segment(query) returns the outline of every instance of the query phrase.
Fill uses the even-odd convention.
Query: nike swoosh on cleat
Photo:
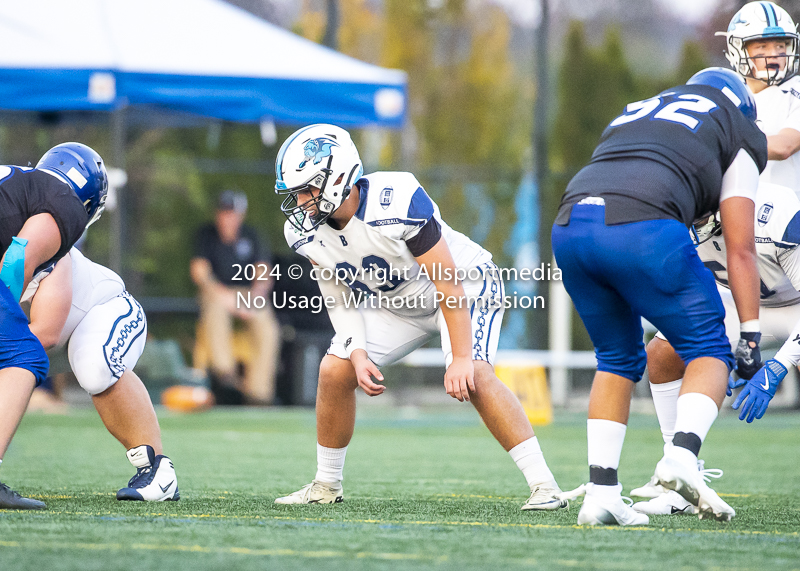
[[[677,514],[679,513],[683,513],[692,506],[688,506],[684,508],[678,508],[675,506],[671,506],[671,515]]]
[[[169,488],[174,482],[174,480],[165,486],[163,486],[159,485],[159,489],[160,488],[162,492],[166,493]]]

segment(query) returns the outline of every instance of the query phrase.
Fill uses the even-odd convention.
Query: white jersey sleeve
[[[377,172],[361,179],[360,184],[367,186],[368,198],[361,205],[360,211],[355,215],[362,218],[366,224],[377,229],[387,238],[406,241],[416,236],[419,231],[434,215],[434,204],[413,174],[405,172]]]
[[[309,259],[311,259],[305,246],[314,241],[315,235],[315,231],[307,232],[302,232],[296,228],[287,220],[284,224],[284,236],[289,247],[299,254]]]
[[[724,174],[722,180],[720,199],[720,204],[728,198],[737,197],[750,198],[754,203],[759,182],[759,174],[758,167],[747,151],[740,149],[733,161]]]
[[[800,76],[794,76],[781,84],[767,87],[760,92],[754,95],[757,109],[757,123],[760,129],[768,136],[775,135],[785,128],[790,128],[800,131]],[[800,194],[800,153],[796,153],[783,161],[768,161],[767,165],[761,176],[761,181],[785,186]]]
[[[344,347],[348,359],[354,350],[359,349],[366,350],[366,333],[363,316],[357,309],[348,307],[345,300],[352,296],[352,291],[347,286],[332,280],[319,280],[318,284],[323,298],[334,297],[334,306],[328,309],[328,315],[336,333],[344,339]]]

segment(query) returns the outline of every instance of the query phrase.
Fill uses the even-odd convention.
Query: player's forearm
[[[345,347],[349,358],[356,349],[362,349],[366,351],[366,333],[363,317],[357,307],[351,305],[346,307],[345,302],[353,294],[349,288],[337,284],[332,280],[318,280],[318,285],[323,298],[332,297],[335,301],[335,305],[328,309],[328,315],[334,329],[339,336],[344,338]]]
[[[353,307],[348,308],[343,305],[336,305],[332,308],[328,309],[328,315],[337,334],[344,339],[345,348],[349,358],[355,350],[360,349],[366,351],[366,336],[364,322],[359,310]]]
[[[453,358],[471,358],[471,324],[468,306],[465,302],[465,295],[462,285],[449,282],[435,282],[438,291],[442,294],[443,298],[439,305],[448,328]]]
[[[800,150],[800,132],[793,129],[784,129],[777,134],[767,137],[768,145],[768,159],[781,161],[787,159]]]
[[[740,322],[744,322],[759,319],[760,280],[756,263],[756,256],[754,251],[733,252],[729,250],[727,255],[729,283],[733,296]]]

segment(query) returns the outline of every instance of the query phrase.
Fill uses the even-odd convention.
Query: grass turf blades
[[[313,410],[218,410],[186,417],[160,412],[166,453],[174,460],[183,497],[176,503],[117,502],[113,494],[134,473],[118,443],[106,432],[93,410],[77,410],[66,416],[27,415],[5,459],[0,478],[20,491],[48,502],[48,512],[0,512],[0,569],[139,569],[157,566],[174,569],[348,569],[437,569],[540,568],[659,569],[664,568],[797,569],[800,550],[800,484],[794,476],[800,454],[800,416],[774,413],[749,426],[728,415],[719,418],[700,454],[707,466],[725,469],[725,476],[713,485],[738,512],[728,525],[687,516],[652,516],[651,526],[638,528],[582,528],[575,525],[579,501],[568,511],[537,513],[519,511],[528,494],[525,480],[469,407],[426,410],[368,408],[361,412],[345,469],[345,503],[332,506],[275,506],[272,500],[309,482],[315,471],[315,429]],[[536,429],[547,459],[563,490],[573,488],[587,480],[585,416],[560,414],[553,425]],[[654,416],[635,416],[631,420],[619,473],[626,492],[648,480],[661,453],[661,439]]]

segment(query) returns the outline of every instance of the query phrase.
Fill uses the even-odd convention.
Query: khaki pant
[[[243,320],[250,337],[252,357],[247,367],[241,390],[250,401],[261,403],[271,403],[275,395],[275,375],[279,356],[280,336],[280,328],[272,307],[268,305],[261,309],[251,309],[250,318]],[[211,368],[217,374],[230,378],[236,378],[236,362],[233,349],[233,321],[235,316],[230,313],[222,299],[216,295],[205,293],[200,296],[200,326],[207,345]],[[239,289],[244,293],[247,289]]]

